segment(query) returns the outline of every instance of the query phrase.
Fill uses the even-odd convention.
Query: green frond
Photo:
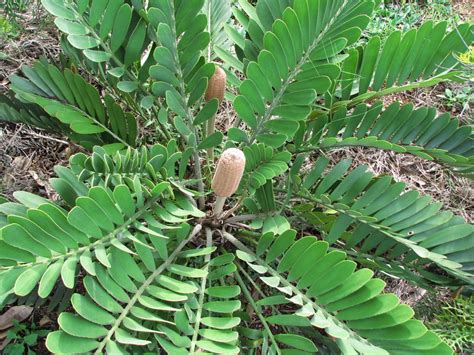
[[[317,149],[328,149],[349,146],[373,147],[386,150],[391,150],[398,153],[409,153],[428,160],[434,160],[442,164],[454,167],[456,169],[471,167],[474,153],[472,127],[465,125],[460,125],[459,119],[452,119],[448,113],[437,116],[435,108],[422,108],[414,109],[412,103],[402,106],[397,101],[383,110],[383,102],[377,102],[370,106],[363,104],[357,105],[350,114],[345,107],[335,112],[331,120],[325,115],[316,118],[317,122],[308,124],[308,147],[304,146],[298,149],[306,151]],[[323,133],[320,129],[321,121],[326,124]]]
[[[120,143],[124,146],[135,146],[138,132],[137,122],[132,114],[124,111],[110,95],[105,96],[103,103],[97,89],[86,81],[78,74],[68,69],[61,71],[55,66],[43,61],[38,61],[31,67],[24,66],[22,71],[27,79],[14,75],[11,79],[12,83],[11,88],[19,99],[25,102],[38,105],[56,122],[50,124],[59,124],[68,125],[75,134],[71,136],[90,148],[94,144]]]
[[[340,1],[335,3],[293,0],[271,1],[258,1],[255,7],[249,4],[247,0],[239,0],[242,10],[236,9],[233,14],[246,31],[246,38],[233,38],[236,45],[236,52],[242,62],[246,64],[250,61],[257,61],[260,51],[265,48],[264,38],[267,31],[273,31],[276,23],[283,21],[287,24],[290,31],[294,29],[302,36],[303,44],[307,44],[311,37],[314,25],[316,31],[321,31],[319,40],[324,40],[324,44],[321,48],[323,53],[313,55],[313,64],[318,65],[320,60],[332,57],[356,41],[361,31],[365,29],[374,6],[372,1],[355,2],[351,1]],[[296,14],[289,12],[287,8],[292,8]],[[338,17],[338,22],[331,21],[334,17]],[[352,34],[348,33],[348,29],[353,29]],[[295,41],[291,47],[298,45]],[[299,25],[296,27],[289,27],[292,25]],[[349,22],[349,16],[353,17]]]
[[[157,144],[149,148],[143,147],[140,149],[129,149],[109,154],[101,147],[95,146],[91,156],[82,153],[76,154],[70,158],[70,163],[72,171],[77,175],[80,181],[86,182],[93,186],[104,186],[113,187],[120,184],[126,184],[132,189],[137,178],[139,184],[152,190],[158,182],[170,179],[178,179],[176,166],[179,161],[179,174],[182,179],[181,173],[185,171],[183,164],[180,161],[182,153],[178,151],[176,141],[171,140],[167,147]]]
[[[232,14],[231,0],[206,0],[203,10],[208,19],[208,31],[210,34],[210,39],[208,60],[214,59],[216,57],[216,53],[213,49],[217,47],[223,49],[227,49],[231,46],[230,40],[227,34],[232,27],[227,25],[230,21]],[[226,31],[223,31],[225,27]]]
[[[97,71],[105,73],[121,80],[117,86],[125,92],[132,92],[140,88],[144,91],[143,84],[147,78],[134,71],[133,66],[141,57],[143,51],[151,42],[147,34],[147,19],[143,16],[145,10],[141,4],[134,2],[132,6],[124,0],[110,1],[100,0],[86,1],[75,1],[67,2],[56,0],[42,0],[43,5],[55,18],[55,24],[65,35],[70,45],[81,51],[90,62],[97,63]]]
[[[159,240],[167,240],[166,232],[185,222],[190,215],[202,217],[201,213],[182,195],[173,193],[169,183],[163,182],[154,185],[153,190],[147,190],[136,184],[132,190],[125,185],[116,185],[113,190],[98,186],[88,189],[77,180],[72,181],[72,173],[63,168],[58,170],[61,177],[55,180],[53,184],[64,199],[70,202],[72,209],[68,211],[60,206],[42,198],[25,192],[17,192],[15,196],[19,203],[1,203],[0,212],[7,217],[7,224],[0,229],[1,242],[0,273],[3,280],[0,291],[0,295],[14,293],[19,296],[25,296],[35,291],[42,298],[49,296],[60,276],[66,288],[72,289],[75,285],[78,265],[88,274],[96,276],[95,266],[101,264],[107,268],[111,267],[110,253],[117,251],[132,254],[137,254],[126,245],[134,242],[138,249],[148,237],[157,249],[160,244]]]
[[[259,39],[254,39],[254,43],[261,43],[257,57],[251,58],[246,70],[247,79],[239,87],[240,95],[234,99],[234,107],[239,118],[251,129],[252,133],[249,139],[250,144],[256,140],[278,148],[287,140],[291,141],[299,126],[299,122],[304,121],[311,113],[312,107],[318,96],[328,91],[339,75],[339,67],[335,64],[328,64],[348,45],[356,41],[367,24],[373,5],[372,1],[317,1],[299,0],[283,11],[281,19],[276,20],[264,35],[258,23],[255,27],[261,35]],[[262,9],[251,15],[263,26],[270,25],[274,15],[266,9],[279,9],[279,3],[261,1],[257,7]],[[247,4],[249,14],[253,12]]]
[[[52,118],[45,112],[36,105],[25,103],[13,97],[2,95],[0,98],[0,121],[3,121],[15,123],[25,123],[29,125],[54,132],[62,133],[65,132],[70,132],[67,126]]]
[[[199,293],[196,300],[188,301],[189,309],[187,316],[189,335],[191,338],[191,342],[188,348],[190,354],[194,354],[204,350],[213,353],[223,353],[230,354],[239,353],[238,340],[238,334],[235,329],[240,323],[240,318],[234,315],[241,309],[241,301],[237,299],[241,291],[239,287],[233,284],[232,278],[236,268],[233,262],[236,257],[232,254],[223,253],[211,259],[208,255],[206,259],[208,273],[202,277]],[[207,230],[208,238],[212,239],[211,231]],[[210,244],[210,239],[208,239],[207,249]]]
[[[338,245],[348,250],[355,250],[357,255],[367,255],[370,262],[386,264],[384,270],[395,275],[407,275],[407,270],[417,272],[407,276],[416,282],[420,279],[447,285],[459,283],[472,284],[474,279],[472,273],[474,238],[474,227],[452,213],[446,211],[440,212],[442,203],[432,203],[430,196],[422,196],[416,191],[405,191],[405,183],[395,182],[388,176],[377,178],[367,171],[365,165],[349,171],[351,160],[343,160],[332,169],[323,174],[324,169],[328,163],[328,159],[320,158],[304,180],[302,187],[311,191],[311,197],[300,193],[299,197],[314,204],[303,212],[307,220],[319,225],[323,231],[322,238],[331,245]],[[318,212],[333,211],[337,215],[326,223],[321,223],[317,216]],[[446,271],[450,277],[442,276],[429,270],[432,263]]]
[[[365,101],[398,92],[435,85],[440,82],[455,78],[460,73],[455,70],[461,66],[453,53],[465,52],[466,46],[474,40],[473,26],[467,23],[461,24],[455,28],[448,31],[446,22],[434,23],[428,20],[418,29],[414,29],[402,35],[401,31],[393,32],[383,44],[378,37],[372,37],[365,46],[348,52],[348,58],[341,64],[342,72],[337,84],[334,88],[335,100],[340,102],[335,103],[335,107],[343,106],[353,106]]]
[[[285,295],[279,293],[275,295],[267,296],[252,278],[240,264],[236,273],[237,280],[249,304],[263,325],[263,329],[257,329],[251,328],[252,324],[252,319],[245,313],[243,317],[243,325],[238,329],[241,337],[242,348],[251,355],[259,352],[260,348],[263,353],[283,353],[284,351],[295,352],[304,351],[305,354],[311,353],[312,354],[316,353],[318,349],[312,340],[302,335],[292,333],[287,326],[295,326],[297,327],[301,325],[301,318],[297,315],[286,318],[292,320],[293,324],[278,324],[277,320],[282,318],[280,313],[275,306],[280,306],[291,305],[291,303]],[[256,265],[252,265],[258,273],[264,269]],[[250,292],[251,287],[254,292]],[[264,313],[268,315],[265,318]],[[254,296],[258,293],[258,297]],[[269,311],[271,315],[268,316]]]
[[[246,31],[242,34],[229,32],[229,35],[235,44],[236,52],[240,62],[242,63],[240,71],[243,71],[243,64],[247,65],[249,61],[257,61],[259,51],[263,49],[263,36],[266,31],[271,31],[273,22],[282,18],[284,10],[288,7],[293,7],[294,0],[271,1],[263,0],[256,2],[255,6],[251,5],[248,0],[239,0],[238,2],[241,8],[234,8],[234,15],[240,24]],[[236,65],[232,65],[235,69],[240,70]]]
[[[192,280],[207,274],[205,270],[174,264],[178,259],[183,262],[192,262],[195,257],[191,250],[183,251],[199,230],[195,229],[190,233],[189,225],[185,225],[176,234],[171,233],[171,238],[159,243],[154,237],[139,239],[135,246],[137,250],[137,258],[133,258],[129,253],[113,248],[108,257],[110,264],[107,268],[97,264],[95,274],[84,277],[85,295],[73,294],[72,304],[76,314],[64,312],[60,315],[58,321],[61,330],[49,334],[46,343],[48,349],[54,353],[76,353],[89,352],[126,353],[124,346],[143,346],[150,345],[154,339],[168,352],[178,348],[178,353],[185,351],[179,349],[190,343],[190,339],[179,335],[179,331],[188,329],[182,320],[185,315],[183,308],[187,300],[199,289]],[[209,248],[205,253],[211,253],[215,248]],[[204,254],[200,252],[196,254],[199,259]]]
[[[377,354],[399,354],[409,352],[427,352],[441,354],[451,354],[452,350],[435,334],[427,329],[420,321],[412,319],[414,313],[407,305],[402,305],[396,295],[382,293],[385,284],[382,280],[373,278],[373,272],[367,268],[356,271],[356,263],[346,259],[346,254],[341,251],[328,252],[328,243],[311,236],[304,237],[295,241],[296,231],[288,230],[280,235],[269,233],[260,236],[255,252],[244,245],[230,234],[225,234],[226,239],[238,248],[237,255],[239,259],[246,263],[262,282],[282,295],[291,303],[300,309],[296,313],[272,315],[265,319],[276,326],[303,327],[313,327],[324,330],[327,336],[334,337],[341,351]]]
[[[153,57],[157,64],[149,67],[149,74],[153,81],[151,87],[154,95],[164,98],[171,117],[169,119],[176,129],[187,142],[188,148],[184,153],[182,158],[185,165],[192,157],[195,162],[199,161],[199,150],[210,149],[220,144],[223,139],[223,135],[220,131],[206,136],[205,131],[200,138],[198,127],[215,115],[218,108],[218,99],[211,100],[201,108],[202,99],[206,91],[209,80],[215,72],[215,63],[207,63],[202,52],[209,47],[210,35],[207,31],[208,19],[203,12],[204,0],[197,0],[185,2],[180,0],[166,2],[158,1],[152,2],[148,14],[151,23],[156,29],[156,40],[158,45],[153,51]],[[195,177],[198,181],[200,193],[204,190],[200,165],[195,163]],[[204,204],[201,197],[200,205]]]
[[[175,113],[183,119],[188,119],[186,109],[192,106],[197,100],[203,96],[207,86],[207,81],[214,72],[214,65],[210,63],[205,65],[201,53],[206,49],[211,36],[206,32],[207,18],[205,14],[201,13],[205,1],[199,0],[184,6],[181,1],[159,2],[152,3],[148,15],[152,24],[156,30],[156,39],[159,44],[153,52],[153,56],[157,64],[150,67],[149,72],[151,78],[155,79],[152,88],[153,93],[158,96],[166,97],[168,107]]]
[[[244,177],[240,185],[242,189],[253,191],[265,185],[266,182],[271,179],[284,173],[288,169],[288,165],[287,165],[291,158],[291,154],[285,151],[277,153],[271,148],[262,143],[258,143],[244,148],[244,152],[246,160],[245,172],[249,174]]]
[[[230,284],[222,285],[218,280],[229,279],[235,270],[234,254],[223,254],[211,259],[211,254],[217,249],[208,242],[207,248],[191,249],[185,248],[200,230],[196,229],[189,234],[189,228],[185,228],[175,236],[171,233],[171,238],[159,243],[151,239],[141,238],[139,243],[134,243],[137,252],[134,258],[120,250],[113,249],[109,257],[111,265],[107,268],[97,264],[95,275],[83,278],[87,295],[73,294],[72,303],[76,315],[66,312],[61,314],[58,321],[61,329],[48,335],[47,345],[49,350],[55,352],[70,352],[93,351],[100,353],[105,349],[109,352],[126,353],[124,346],[148,346],[158,343],[167,353],[178,354],[197,353],[203,350],[220,353],[238,353],[239,349],[236,344],[238,334],[234,330],[241,320],[231,314],[240,309],[240,301],[235,299],[240,293],[239,287]]]

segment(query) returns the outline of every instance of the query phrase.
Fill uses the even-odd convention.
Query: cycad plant
[[[332,167],[325,153],[341,147],[369,147],[413,155],[438,162],[442,167],[471,178],[473,169],[472,129],[446,114],[438,115],[435,109],[396,102],[387,107],[379,100],[386,95],[463,78],[457,58],[474,39],[473,25],[428,22],[408,33],[394,32],[383,43],[377,36],[358,43],[380,0],[148,0],[42,0],[62,34],[63,55],[60,64],[51,64],[43,58],[10,78],[10,92],[0,98],[0,118],[25,123],[62,134],[84,149],[70,159],[69,167],[58,166],[50,182],[61,198],[54,202],[26,192],[15,193],[16,202],[0,203],[0,292],[2,304],[33,303],[64,311],[58,316],[59,329],[48,334],[46,345],[52,353],[191,353],[300,354],[314,353],[381,354],[452,354],[448,345],[413,317],[413,311],[392,294],[383,292],[385,282],[373,276],[378,271],[430,289],[436,285],[472,288],[474,264],[474,227],[390,176],[377,176],[345,159]],[[223,95],[235,109],[234,125],[224,132],[213,126]]]

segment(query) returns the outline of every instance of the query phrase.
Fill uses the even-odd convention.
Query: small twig
[[[230,225],[231,227],[240,228],[251,230],[255,229],[253,228],[248,225],[241,223],[234,223]]]
[[[224,221],[227,223],[235,223],[245,221],[249,221],[257,219],[260,219],[272,216],[278,214],[277,212],[272,212],[274,213],[253,214],[245,215],[241,215],[229,218],[228,218]]]
[[[9,148],[14,144],[16,138],[21,131],[23,127],[23,125],[19,125],[18,127],[10,138],[4,149],[5,151]]]
[[[64,140],[63,140],[48,136],[46,136],[36,133],[32,131],[28,131],[27,134],[40,138],[53,141],[59,143],[66,145],[69,145],[70,143]]]
[[[198,197],[199,208],[203,211],[205,207],[205,203],[204,190],[205,190],[204,185],[201,169],[201,165],[199,158],[199,154],[196,146],[194,153],[193,152],[194,160],[194,166],[195,176],[198,181],[198,189],[200,194]]]

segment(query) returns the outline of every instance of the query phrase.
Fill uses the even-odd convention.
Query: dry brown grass
[[[463,18],[470,21],[474,20],[474,3],[470,0],[453,0],[454,7],[457,13]]]
[[[57,196],[49,185],[48,181],[54,174],[53,167],[58,164],[62,165],[66,164],[69,153],[69,145],[59,137],[56,137],[41,131],[32,129],[23,125],[6,124],[2,123],[0,126],[0,194],[6,197],[11,197],[14,191],[21,190],[36,193],[56,200]]]
[[[0,122],[0,194],[7,197],[11,197],[12,193],[17,190],[24,190],[37,193],[44,196],[55,197],[47,182],[50,177],[54,175],[53,169],[56,164],[65,164],[66,150],[67,146],[61,137],[56,137],[47,132],[33,129],[23,125],[17,125]],[[22,28],[18,37],[0,42],[0,51],[8,58],[0,62],[0,93],[7,90],[9,83],[8,77],[20,71],[22,65],[29,65],[42,56],[49,58],[57,58],[59,51],[58,33],[51,22],[52,20],[43,9],[33,5],[25,14],[18,14],[18,20]]]
[[[31,8],[24,14],[18,14],[18,21],[22,29],[20,30],[19,37],[0,41],[0,51],[6,55],[6,59],[0,62],[0,92],[5,91],[8,86],[8,76],[19,71],[22,65],[26,64],[30,64],[42,56],[49,58],[57,58],[59,51],[58,39],[59,35],[52,21],[52,19],[41,6],[30,5]]]

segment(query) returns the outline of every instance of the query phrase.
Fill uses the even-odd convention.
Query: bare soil
[[[38,194],[49,198],[56,199],[56,195],[48,183],[48,179],[54,175],[54,166],[67,164],[69,145],[59,137],[54,137],[44,132],[23,125],[5,124],[0,124],[0,193],[6,197],[11,197],[14,191],[22,190]]]

